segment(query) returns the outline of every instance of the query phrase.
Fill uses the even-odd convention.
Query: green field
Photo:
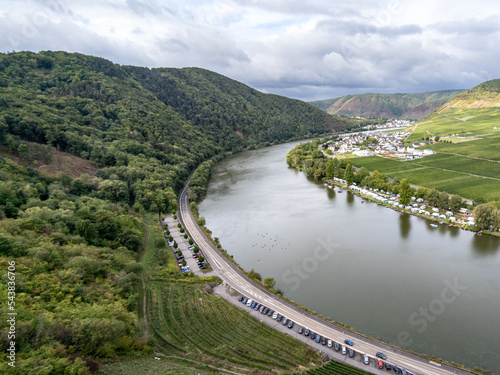
[[[310,369],[304,372],[298,373],[301,375],[366,375],[370,373],[350,366],[340,362],[330,361],[321,367],[313,369]]]
[[[245,312],[231,305],[220,297],[208,294],[202,288],[203,284],[174,284],[164,285],[158,282],[153,284],[151,289],[150,320],[155,331],[161,338],[165,344],[180,352],[189,353],[189,358],[226,366],[237,366],[240,371],[250,372],[254,369],[261,369],[263,374],[306,366],[319,360],[317,352],[294,339],[265,325]]]
[[[415,125],[413,134],[407,139],[407,143],[419,141],[425,137],[444,136],[456,134],[460,137],[471,137],[479,139],[454,143],[440,142],[425,147],[431,149],[437,153],[421,159],[406,161],[397,161],[377,157],[357,158],[351,159],[356,167],[364,166],[371,171],[377,170],[386,174],[391,178],[408,178],[411,184],[433,188],[453,194],[457,194],[466,199],[491,201],[500,200],[500,130],[494,127],[500,128],[500,108],[485,108],[471,109],[449,108],[440,113],[435,113]]]
[[[386,174],[392,179],[396,178],[401,179],[406,178],[414,185],[433,188],[473,200],[482,198],[487,201],[500,200],[500,163],[474,159],[460,156],[436,154],[422,159],[407,161],[397,161],[374,156],[370,157],[352,159],[355,166],[360,167],[364,166],[371,171],[377,170]]]

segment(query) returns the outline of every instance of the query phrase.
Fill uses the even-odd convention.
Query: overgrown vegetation
[[[0,366],[1,372],[23,374],[32,371],[43,372],[52,367],[51,373],[76,372],[83,373],[95,365],[91,359],[112,357],[132,352],[141,332],[137,331],[137,295],[135,285],[142,268],[136,259],[143,240],[143,225],[140,219],[114,203],[72,191],[72,181],[65,175],[55,178],[42,175],[0,158],[0,204],[4,209],[4,218],[0,222],[0,252],[1,298],[7,302],[7,261],[15,260],[15,293],[17,365],[13,373],[5,360]],[[0,324],[0,341],[3,352],[8,346],[9,325],[4,319]],[[0,310],[7,317],[8,305],[2,302]]]
[[[149,297],[141,282],[149,283],[148,275],[158,277],[152,295],[168,298],[170,287],[182,295],[188,290],[201,296],[200,280],[179,272],[177,265],[169,265],[162,231],[151,223],[151,215],[176,210],[178,194],[191,174],[191,198],[195,200],[204,196],[211,165],[228,153],[344,129],[344,122],[302,102],[259,92],[215,73],[200,69],[151,69],[117,65],[100,58],[65,52],[20,53],[0,54],[0,139],[3,155],[13,155],[19,166],[6,158],[0,158],[0,206],[1,296],[7,301],[7,262],[16,261],[17,366],[13,373],[86,373],[94,370],[105,360],[135,353],[150,353],[155,342],[143,336],[147,330],[143,306]],[[241,354],[238,360],[266,368],[294,367],[292,355],[255,352],[248,355]],[[58,174],[52,164],[63,154],[79,159],[91,169],[90,174]],[[4,352],[9,342],[7,321],[0,322],[0,346]],[[163,314],[177,313],[184,306],[181,301],[179,306],[167,306],[171,311],[154,312],[161,321]],[[179,352],[180,342],[170,340],[164,349]],[[35,170],[44,163],[52,176]],[[243,342],[233,342],[234,347],[246,349]],[[236,348],[221,352],[225,359]],[[6,317],[6,304],[2,304],[1,310]],[[286,360],[284,365],[279,364],[282,355]],[[5,361],[0,368],[7,372]]]

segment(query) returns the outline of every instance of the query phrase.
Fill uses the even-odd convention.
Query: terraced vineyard
[[[297,373],[294,375],[356,375],[366,375],[371,374],[367,372],[350,366],[341,362],[330,361],[324,365],[318,368],[308,370],[304,372]]]
[[[202,287],[205,283],[173,283],[151,282],[150,309],[150,321],[156,333],[161,339],[163,346],[167,346],[175,351],[187,354],[187,358],[198,360],[227,368],[235,368],[238,372],[267,373],[288,370],[296,371],[300,366],[309,367],[320,362],[316,351],[294,339],[265,325],[238,308],[231,305],[220,297],[206,293]]]

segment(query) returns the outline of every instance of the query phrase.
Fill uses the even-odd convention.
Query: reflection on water
[[[495,256],[498,252],[500,247],[498,244],[498,238],[488,235],[482,235],[476,234],[472,237],[471,246],[475,252],[475,254],[481,257],[491,256]]]
[[[347,197],[347,203],[351,206],[353,205],[354,201],[354,194],[351,192],[349,191],[348,190],[346,195]]]
[[[277,288],[282,289],[286,296],[313,310],[354,327],[358,330],[397,345],[400,332],[408,332],[412,339],[408,349],[476,367],[487,368],[500,375],[500,329],[498,323],[500,280],[500,239],[485,235],[481,236],[442,224],[433,229],[429,221],[395,211],[357,197],[348,192],[329,189],[286,165],[285,155],[295,145],[289,144],[234,155],[218,164],[214,169],[207,192],[207,197],[199,206],[200,215],[206,218],[207,226],[244,269],[255,269],[264,277],[275,277]],[[466,288],[443,312],[428,322],[428,329],[421,332],[409,318],[438,300],[445,286],[457,278]],[[313,256],[319,244],[335,243],[334,251],[319,261]]]
[[[408,237],[411,227],[411,218],[409,214],[403,213],[399,216],[399,221],[400,233],[401,237],[406,239]]]

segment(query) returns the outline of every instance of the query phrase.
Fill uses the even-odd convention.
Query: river
[[[470,367],[491,370],[493,374],[500,374],[500,238],[485,235],[479,236],[467,231],[442,225],[433,229],[428,221],[377,205],[345,191],[331,190],[309,178],[305,174],[287,166],[285,158],[287,152],[300,142],[293,142],[230,156],[215,166],[208,188],[207,196],[199,205],[200,214],[206,218],[206,224],[228,252],[246,270],[254,269],[264,277],[274,277],[277,289],[281,289],[287,297],[323,315],[383,341]]]

